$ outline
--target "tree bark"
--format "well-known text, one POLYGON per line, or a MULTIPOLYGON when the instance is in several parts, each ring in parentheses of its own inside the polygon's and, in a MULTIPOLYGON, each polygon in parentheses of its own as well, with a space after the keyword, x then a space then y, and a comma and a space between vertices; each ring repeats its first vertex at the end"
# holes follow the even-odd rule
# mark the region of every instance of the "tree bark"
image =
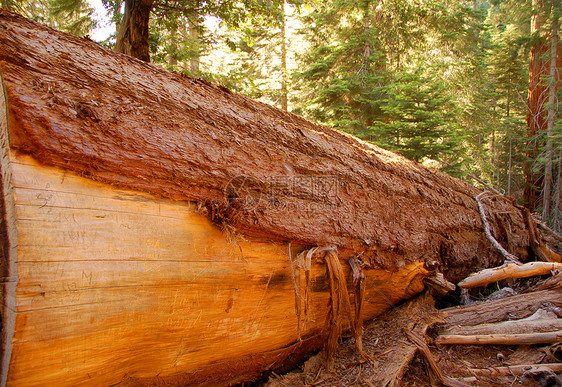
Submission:
POLYGON ((200 28, 199 1, 195 1, 194 7, 189 16, 189 32, 191 47, 190 53, 189 64, 190 74, 194 76, 199 72, 200 66, 200 28))
POLYGON ((548 47, 545 37, 539 36, 541 27, 544 22, 543 18, 544 7, 543 2, 536 0, 532 0, 532 6, 534 13, 531 20, 531 34, 534 34, 535 42, 531 48, 530 54, 529 71, 528 105, 527 122, 527 136, 528 140, 527 151, 528 161, 525 166, 525 175, 526 185, 524 189, 524 199, 528 208, 532 211, 537 207, 540 195, 539 188, 542 184, 542 176, 533 171, 532 164, 539 154, 536 136, 546 128, 544 105, 546 101, 546 88, 541 81, 541 77, 548 74, 548 66, 542 56, 548 51, 548 47))
MULTIPOLYGON (((556 100, 557 68, 558 28, 558 20, 556 17, 552 23, 551 49, 550 64, 549 98, 547 108, 548 112, 547 127, 547 139, 546 160, 544 181, 543 190, 543 211, 542 216, 544 221, 550 224, 549 220, 551 213, 551 202, 553 175, 553 133, 556 111, 555 104, 556 100)), ((555 7, 557 2, 553 2, 553 14, 557 13, 555 7)))
POLYGON ((513 296, 503 299, 480 303, 471 305, 448 308, 444 310, 446 324, 450 326, 456 325, 471 326, 502 321, 508 318, 515 319, 520 319, 525 318, 531 315, 546 304, 552 304, 558 308, 562 307, 562 290, 559 286, 551 290, 545 290, 513 296))
POLYGON ((117 39, 115 49, 118 52, 126 54, 147 62, 150 62, 149 47, 149 19, 154 0, 125 0, 125 9, 123 19, 120 24, 120 28, 117 35, 117 39))
POLYGON ((286 2, 282 1, 281 6, 282 11, 281 30, 281 72, 282 70, 281 79, 281 107, 283 110, 288 111, 288 80, 287 63, 286 26, 285 3, 286 2))
POLYGON ((562 233, 562 208, 561 210, 562 204, 562 146, 560 147, 558 169, 557 188, 555 197, 556 199, 554 210, 553 230, 559 233, 562 233))
MULTIPOLYGON (((338 258, 345 260, 362 253, 362 260, 386 269, 394 269, 422 258, 440 262, 449 281, 457 281, 474 271, 474 265, 495 266, 501 263, 502 257, 493 251, 483 232, 475 196, 480 192, 475 187, 348 135, 234 93, 222 87, 174 73, 109 51, 92 42, 62 34, 7 12, 1 12, 0 23, 11 26, 0 35, 0 63, 8 96, 11 125, 11 147, 32 156, 44 165, 60 167, 106 183, 143 191, 173 199, 198 202, 200 211, 222 227, 253 237, 312 246, 328 244, 338 245, 338 258)), ((512 249, 511 253, 524 260, 528 257, 528 235, 521 212, 508 198, 499 196, 485 199, 491 230, 497 240, 512 249)))
POLYGON ((504 334, 520 334, 538 332, 549 332, 562 330, 562 319, 557 318, 557 316, 554 312, 540 309, 531 316, 523 319, 510 321, 506 321, 490 324, 484 324, 473 326, 453 326, 439 332, 439 335, 469 335, 504 334))

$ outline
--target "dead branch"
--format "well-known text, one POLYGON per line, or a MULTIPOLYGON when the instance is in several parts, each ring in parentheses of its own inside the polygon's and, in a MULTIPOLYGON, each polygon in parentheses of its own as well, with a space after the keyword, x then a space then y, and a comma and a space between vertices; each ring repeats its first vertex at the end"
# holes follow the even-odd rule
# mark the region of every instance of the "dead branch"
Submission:
POLYGON ((444 375, 432 355, 424 339, 418 335, 413 332, 403 331, 408 338, 418 349, 422 353, 426 359, 431 369, 440 382, 449 387, 464 387, 468 386, 464 382, 456 380, 444 375))
POLYGON ((495 249, 506 259, 517 264, 521 263, 517 257, 510 253, 502 247, 500 243, 494 238, 491 232, 490 226, 486 216, 484 207, 480 199, 488 191, 485 191, 475 196, 474 198, 477 202, 479 211, 484 228, 485 234, 487 238, 495 249))
POLYGON ((471 275, 460 282, 458 286, 465 288, 472 288, 487 285, 491 283, 510 278, 525 278, 533 276, 544 275, 549 274, 553 271, 558 270, 562 270, 562 263, 550 262, 529 262, 531 263, 523 264, 507 263, 499 267, 486 269, 480 271, 471 275))
POLYGON ((436 290, 440 294, 444 295, 451 291, 453 291, 457 288, 454 284, 445 279, 444 275, 441 273, 437 273, 432 276, 423 279, 424 284, 425 284, 436 290))
POLYGON ((561 256, 550 249, 542 239, 537 227, 537 223, 535 219, 533 219, 529 210, 525 208, 524 211, 524 218, 529 234, 530 241, 530 245, 534 253, 542 260, 548 262, 562 262, 562 256, 561 256))
POLYGON ((555 312, 539 309, 531 316, 523 319, 490 324, 484 324, 473 326, 454 326, 441 331, 440 335, 446 336, 451 335, 483 335, 506 334, 520 334, 557 331, 562 329, 562 319, 558 319, 555 312))
POLYGON ((471 173, 470 172, 467 176, 475 180, 487 188, 491 191, 498 195, 504 195, 504 194, 493 187, 484 180, 471 173))
POLYGON ((548 235, 559 242, 561 242, 562 244, 562 236, 558 233, 550 228, 545 224, 536 220, 535 220, 539 228, 548 235))
POLYGON ((468 370, 468 373, 472 374, 476 376, 507 376, 511 375, 518 376, 522 375, 527 372, 531 372, 534 370, 546 369, 555 373, 559 373, 562 372, 562 363, 548 363, 544 364, 535 364, 519 365, 500 367, 494 367, 482 369, 477 369, 473 368, 468 370))
POLYGON ((435 344, 449 345, 453 344, 472 345, 528 345, 553 343, 562 340, 562 329, 554 332, 546 332, 523 334, 500 334, 478 335, 439 335, 435 340, 435 344))
POLYGON ((549 304, 553 305, 556 307, 562 307, 562 288, 558 287, 557 288, 522 294, 513 296, 498 300, 444 309, 445 321, 447 325, 460 325, 469 326, 502 321, 509 319, 521 319, 529 316, 539 309, 549 304))

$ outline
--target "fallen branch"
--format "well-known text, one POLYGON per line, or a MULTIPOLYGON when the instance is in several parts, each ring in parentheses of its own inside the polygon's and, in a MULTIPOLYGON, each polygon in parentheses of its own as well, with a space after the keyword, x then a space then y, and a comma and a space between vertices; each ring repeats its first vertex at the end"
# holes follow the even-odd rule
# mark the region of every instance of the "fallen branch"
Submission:
POLYGON ((377 337, 375 353, 376 363, 372 368, 372 374, 366 379, 372 386, 394 386, 399 385, 402 378, 418 349, 404 337, 404 332, 413 332, 420 336, 425 336, 428 328, 437 323, 442 322, 440 313, 434 306, 434 301, 430 294, 426 292, 425 294, 407 302, 394 309, 372 322, 366 330, 372 344, 373 335, 377 337))
POLYGON ((353 331, 356 349, 362 358, 368 360, 372 360, 372 357, 363 350, 363 344, 362 340, 363 336, 363 319, 361 315, 364 303, 366 283, 361 262, 357 257, 353 257, 348 260, 348 262, 351 268, 352 276, 354 299, 354 310, 353 331))
POLYGON ((482 222, 484 227, 485 234, 487 238, 495 249, 507 260, 517 264, 521 264, 518 258, 504 249, 498 241, 492 235, 489 223, 487 220, 484 208, 480 199, 487 192, 485 191, 474 197, 477 203, 482 222))
POLYGON ((562 287, 557 287, 552 289, 517 295, 498 300, 479 303, 470 305, 447 308, 442 311, 445 317, 445 321, 447 325, 460 325, 469 326, 502 321, 509 319, 521 319, 529 316, 538 310, 549 304, 555 307, 562 307, 562 287))
POLYGON ((530 262, 532 263, 523 264, 507 263, 499 267, 487 269, 485 269, 471 275, 460 282, 458 286, 465 288, 472 288, 487 285, 491 283, 510 278, 524 278, 534 276, 550 274, 553 270, 562 270, 562 263, 548 262, 530 262))
POLYGON ((473 326, 453 326, 442 331, 438 334, 445 336, 456 335, 485 335, 508 334, 523 334, 543 332, 549 332, 562 330, 562 319, 558 319, 554 312, 540 309, 531 316, 523 319, 490 324, 484 324, 473 326))
POLYGON ((449 377, 444 375, 432 355, 424 339, 418 335, 413 332, 403 331, 408 338, 418 349, 424 356, 431 369, 440 382, 446 386, 451 387, 464 387, 469 386, 463 382, 449 377))
POLYGON ((540 229, 554 239, 562 243, 562 236, 558 233, 550 228, 545 224, 536 220, 535 221, 540 229))
POLYGON ((531 247, 536 256, 542 260, 548 262, 562 262, 562 256, 561 256, 550 249, 546 244, 541 237, 539 232, 537 228, 537 222, 532 218, 529 210, 525 208, 524 211, 524 217, 527 228, 529 232, 530 244, 531 247))
POLYGON ((553 343, 562 340, 562 329, 554 332, 548 332, 524 334, 501 334, 479 335, 439 335, 435 340, 435 344, 452 345, 450 344, 473 345, 529 345, 553 343))
POLYGON ((548 363, 544 364, 539 364, 517 365, 511 366, 495 367, 480 369, 473 368, 468 370, 469 373, 476 376, 511 376, 509 375, 518 376, 525 374, 523 373, 531 372, 535 370, 538 371, 541 369, 546 369, 555 373, 559 373, 562 372, 562 363, 548 363))
POLYGON ((424 278, 422 282, 435 290, 440 294, 444 295, 451 291, 453 291, 457 288, 454 284, 445 279, 444 275, 441 273, 437 273, 432 276, 424 278))

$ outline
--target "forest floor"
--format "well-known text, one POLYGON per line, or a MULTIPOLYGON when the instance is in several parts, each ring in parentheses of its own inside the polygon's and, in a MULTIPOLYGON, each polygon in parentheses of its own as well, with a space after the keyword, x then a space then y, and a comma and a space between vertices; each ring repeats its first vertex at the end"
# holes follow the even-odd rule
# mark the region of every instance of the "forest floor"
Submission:
MULTIPOLYGON (((427 292, 398 306, 365 325, 363 339, 363 348, 372 358, 362 358, 357 352, 353 338, 344 339, 339 345, 333 370, 329 371, 325 369, 321 353, 316 354, 295 370, 283 375, 273 374, 264 386, 271 387, 323 386, 515 386, 562 386, 561 364, 562 360, 562 345, 559 339, 553 343, 535 345, 436 345, 433 340, 446 323, 447 309, 436 309, 434 298, 427 292), (535 365, 518 371, 516 365, 535 365), (416 338, 421 338, 421 343, 416 338)), ((505 320, 528 317, 537 310, 545 308, 556 314, 560 324, 562 314, 560 306, 562 302, 562 273, 553 277, 528 279, 511 281, 510 288, 516 291, 503 294, 524 293, 528 294, 550 288, 550 299, 539 299, 536 306, 527 306, 515 312, 516 316, 506 309, 505 320)), ((488 300, 498 299, 497 294, 474 304, 469 307, 497 308, 498 302, 492 303, 488 300)), ((451 296, 446 300, 442 299, 436 304, 450 306, 451 296)), ((499 301, 507 307, 509 296, 499 301)), ((477 310, 473 315, 481 315, 477 310)))

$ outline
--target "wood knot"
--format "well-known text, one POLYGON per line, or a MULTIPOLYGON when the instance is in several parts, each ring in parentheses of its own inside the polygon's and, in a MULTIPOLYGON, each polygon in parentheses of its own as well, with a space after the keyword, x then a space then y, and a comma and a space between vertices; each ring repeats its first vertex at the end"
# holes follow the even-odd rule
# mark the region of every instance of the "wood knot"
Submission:
POLYGON ((76 109, 77 113, 77 117, 83 120, 89 119, 94 122, 100 122, 100 119, 95 111, 86 103, 81 102, 77 104, 76 109))

